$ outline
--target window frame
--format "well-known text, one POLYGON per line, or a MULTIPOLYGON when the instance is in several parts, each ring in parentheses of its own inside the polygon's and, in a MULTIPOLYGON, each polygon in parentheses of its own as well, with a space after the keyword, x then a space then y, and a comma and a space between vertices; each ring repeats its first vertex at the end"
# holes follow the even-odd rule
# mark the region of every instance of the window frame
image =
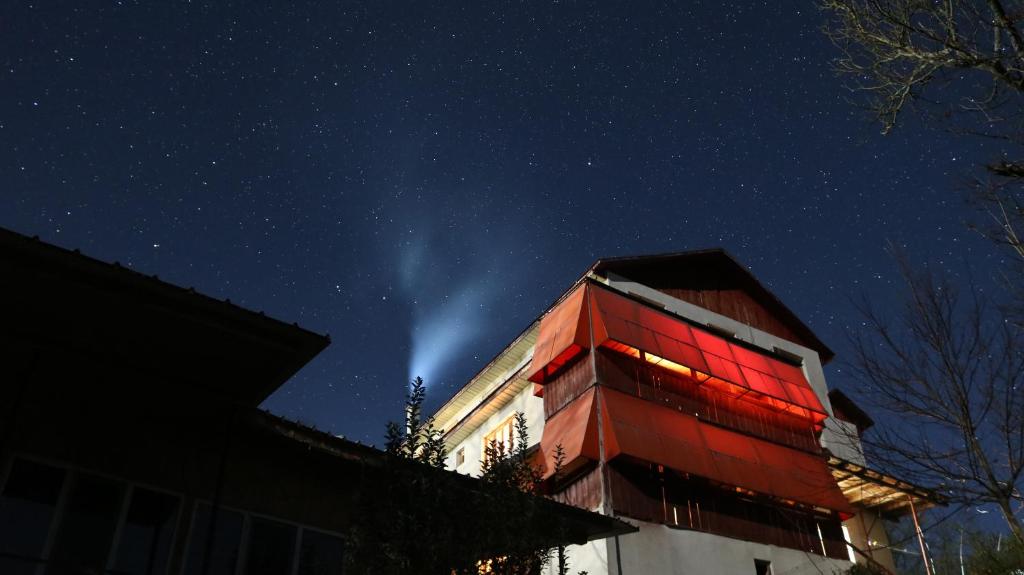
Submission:
MULTIPOLYGON (((113 572, 121 537, 129 508, 136 489, 140 488, 175 497, 178 502, 178 514, 170 542, 170 548, 172 555, 182 531, 180 528, 181 518, 187 507, 187 498, 182 493, 145 483, 125 479, 108 473, 98 472, 90 468, 54 459, 16 452, 12 452, 6 459, 0 477, 0 495, 4 492, 16 461, 22 460, 54 468, 63 471, 65 475, 60 492, 54 505, 54 513, 50 523, 41 556, 36 558, 38 563, 33 571, 33 575, 44 575, 63 520, 72 488, 76 485, 81 475, 89 475, 122 484, 124 488, 117 520, 108 554, 104 564, 104 574, 113 572)), ((165 571, 153 575, 171 575, 170 560, 165 571)))
POLYGON ((502 443, 505 455, 509 455, 515 447, 515 414, 509 416, 483 436, 482 454, 485 461, 487 457, 487 450, 492 440, 497 439, 498 433, 506 429, 508 430, 507 443, 503 440, 502 443))
MULTIPOLYGON (((344 535, 333 531, 310 526, 263 513, 247 511, 230 506, 219 505, 217 509, 239 513, 242 517, 241 540, 239 546, 239 556, 233 571, 234 575, 244 575, 247 559, 251 522, 253 518, 276 522, 296 528, 294 554, 291 567, 288 575, 297 575, 299 570, 302 539, 303 534, 307 530, 334 537, 340 540, 347 550, 347 541, 344 535)), ((182 550, 182 559, 179 571, 174 575, 186 575, 187 561, 190 549, 194 542, 192 538, 198 514, 196 512, 199 506, 204 504, 213 507, 211 500, 195 498, 192 507, 188 530, 188 537, 182 550)))
MULTIPOLYGON (((178 502, 178 512, 170 542, 170 552, 167 570, 153 575, 184 575, 187 567, 188 554, 192 546, 198 507, 204 504, 213 507, 212 500, 204 498, 194 498, 172 490, 146 483, 131 480, 63 461, 16 452, 6 456, 0 467, 0 495, 4 492, 16 461, 23 460, 57 469, 64 472, 64 479, 54 506, 54 510, 41 555, 32 575, 44 575, 63 519, 72 488, 77 482, 80 475, 88 475, 120 483, 125 488, 112 541, 105 563, 104 572, 109 574, 113 571, 128 511, 135 492, 139 488, 174 497, 178 502), (186 538, 177 557, 179 564, 178 569, 172 571, 171 566, 182 537, 186 538)), ((239 556, 233 571, 234 575, 243 575, 247 557, 251 518, 263 519, 287 525, 296 529, 294 553, 289 575, 297 575, 300 567, 302 536, 306 530, 337 538, 348 553, 346 537, 341 533, 304 524, 274 516, 218 504, 217 508, 238 513, 242 516, 241 540, 239 547, 239 556)))

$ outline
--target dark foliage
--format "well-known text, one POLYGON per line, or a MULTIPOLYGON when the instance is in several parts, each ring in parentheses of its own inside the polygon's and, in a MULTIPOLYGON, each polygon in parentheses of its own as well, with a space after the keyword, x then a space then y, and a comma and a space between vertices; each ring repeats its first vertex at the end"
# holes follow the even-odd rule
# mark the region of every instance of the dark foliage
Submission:
POLYGON ((484 572, 513 575, 538 575, 553 541, 569 539, 570 525, 551 511, 550 503, 536 495, 542 474, 531 464, 525 416, 516 416, 516 440, 509 450, 498 444, 490 445, 480 481, 443 470, 445 454, 442 431, 434 428, 431 421, 422 421, 422 407, 426 393, 419 377, 411 385, 406 407, 406 425, 388 424, 387 452, 394 457, 386 469, 366 469, 375 488, 358 495, 358 522, 348 534, 347 573, 473 575, 484 572))

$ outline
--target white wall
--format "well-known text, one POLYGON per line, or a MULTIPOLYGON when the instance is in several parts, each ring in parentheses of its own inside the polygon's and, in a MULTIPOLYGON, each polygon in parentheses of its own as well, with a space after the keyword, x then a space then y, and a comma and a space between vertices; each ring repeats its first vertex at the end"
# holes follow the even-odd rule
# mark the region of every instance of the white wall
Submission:
POLYGON ((446 463, 446 467, 460 473, 475 476, 480 475, 480 464, 483 459, 483 437, 518 411, 524 412, 527 420, 530 445, 540 442, 544 421, 543 398, 533 397, 533 387, 530 383, 515 398, 475 429, 461 442, 450 449, 446 463), (465 458, 463 464, 455 467, 456 454, 460 448, 465 448, 465 458))
MULTIPOLYGON (((883 522, 879 516, 870 511, 862 510, 856 516, 843 523, 849 532, 850 541, 860 549, 870 554, 873 559, 892 571, 896 572, 892 553, 890 549, 890 542, 883 522)), ((866 559, 858 555, 856 559, 858 563, 867 563, 866 559)))
MULTIPOLYGON (((590 575, 604 575, 615 572, 614 564, 609 571, 608 559, 609 555, 609 548, 614 546, 614 539, 593 541, 581 546, 574 545, 567 547, 566 552, 568 557, 569 573, 574 575, 582 571, 586 572, 590 575)), ((557 558, 553 556, 547 567, 543 571, 543 575, 551 575, 557 572, 557 558)))
POLYGON ((863 449, 857 433, 857 429, 854 424, 833 418, 828 418, 825 423, 825 427, 821 436, 821 444, 836 456, 861 465, 866 465, 863 449))
MULTIPOLYGON (((694 531, 673 529, 662 525, 634 522, 640 525, 639 533, 620 537, 620 545, 622 572, 618 572, 614 554, 609 558, 610 569, 602 574, 627 575, 715 574, 722 575, 754 575, 754 559, 771 561, 773 575, 814 575, 839 573, 850 567, 851 563, 797 550, 750 542, 694 531)), ((614 553, 614 540, 610 540, 611 549, 614 553)))

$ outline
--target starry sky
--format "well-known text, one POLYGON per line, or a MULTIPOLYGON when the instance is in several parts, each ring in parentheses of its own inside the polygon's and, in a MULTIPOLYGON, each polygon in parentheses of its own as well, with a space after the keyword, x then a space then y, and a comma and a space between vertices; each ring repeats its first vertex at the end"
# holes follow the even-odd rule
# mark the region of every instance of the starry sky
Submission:
POLYGON ((333 344, 265 403, 272 411, 359 440, 380 443, 386 419, 399 419, 407 381, 415 373, 427 379, 430 406, 435 408, 533 320, 596 258, 725 246, 840 354, 826 372, 833 386, 856 387, 841 365, 851 335, 861 327, 852 300, 866 296, 886 307, 898 297, 900 284, 887 244, 958 278, 984 278, 1003 255, 964 225, 963 181, 994 152, 973 141, 956 140, 910 117, 896 133, 883 137, 829 68, 836 52, 820 32, 823 16, 810 1, 776 0, 725 7, 719 2, 231 2, 6 1, 0 7, 0 226, 85 252, 332 336, 333 344))

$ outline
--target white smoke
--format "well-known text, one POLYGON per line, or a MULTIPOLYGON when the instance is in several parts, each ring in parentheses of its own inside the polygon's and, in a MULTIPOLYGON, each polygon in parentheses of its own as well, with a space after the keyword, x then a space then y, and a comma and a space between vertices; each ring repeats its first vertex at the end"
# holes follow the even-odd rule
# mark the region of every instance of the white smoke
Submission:
POLYGON ((421 377, 429 383, 439 382, 449 367, 467 348, 471 341, 483 333, 485 308, 491 297, 487 290, 479 286, 464 286, 450 296, 442 298, 439 304, 432 305, 421 302, 414 311, 409 368, 409 378, 421 377))
POLYGON ((402 246, 399 274, 402 290, 412 309, 408 378, 422 377, 430 387, 442 382, 444 377, 453 375, 457 362, 466 361, 475 339, 483 335, 492 305, 498 292, 479 255, 471 252, 459 252, 469 247, 452 245, 446 237, 437 238, 425 233, 417 233, 414 240, 402 246))

